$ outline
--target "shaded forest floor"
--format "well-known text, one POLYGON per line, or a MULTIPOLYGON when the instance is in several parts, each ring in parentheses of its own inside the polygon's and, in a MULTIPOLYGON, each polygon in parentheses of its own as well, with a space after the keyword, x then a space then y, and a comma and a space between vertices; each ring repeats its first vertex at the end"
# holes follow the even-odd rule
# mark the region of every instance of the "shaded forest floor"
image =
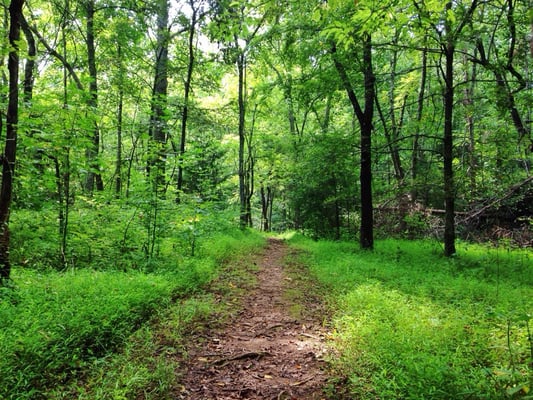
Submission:
POLYGON ((323 358, 327 351, 325 343, 327 331, 323 324, 325 309, 316 292, 316 288, 297 264, 290 261, 290 250, 281 240, 270 239, 263 254, 256 256, 252 266, 245 266, 251 274, 251 279, 236 279, 235 275, 223 278, 218 284, 221 289, 231 287, 234 298, 228 298, 228 292, 219 299, 234 304, 233 311, 224 321, 216 320, 201 329, 199 333, 191 336, 187 348, 186 371, 180 379, 180 385, 176 389, 176 397, 189 400, 202 399, 327 399, 325 388, 328 386, 327 365, 323 358))

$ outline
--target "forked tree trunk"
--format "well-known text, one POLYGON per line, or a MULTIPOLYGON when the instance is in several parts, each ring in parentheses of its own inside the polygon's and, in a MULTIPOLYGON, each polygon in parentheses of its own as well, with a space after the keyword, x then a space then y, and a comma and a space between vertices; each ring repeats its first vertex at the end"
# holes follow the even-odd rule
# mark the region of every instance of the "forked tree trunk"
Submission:
POLYGON ((373 210, 372 187, 372 151, 371 147, 372 143, 371 136, 373 128, 373 121, 375 94, 375 77, 373 71, 371 34, 365 34, 363 38, 363 64, 364 86, 364 111, 361 107, 343 64, 336 55, 336 46, 332 47, 333 58, 335 65, 349 98, 360 126, 361 151, 360 172, 361 219, 360 234, 360 246, 364 249, 373 249, 374 244, 373 233, 373 210))
POLYGON ((270 186, 266 186, 266 192, 263 185, 261 185, 260 193, 261 197, 262 213, 262 223, 263 221, 262 227, 263 231, 268 232, 271 230, 272 207, 273 203, 273 192, 270 186))
MULTIPOLYGON (((446 18, 444 24, 444 32, 446 33, 441 44, 445 63, 443 74, 444 86, 443 100, 444 104, 443 154, 443 183, 445 209, 444 246, 444 255, 448 257, 453 256, 456 252, 455 241, 456 237, 455 226, 455 186, 453 170, 453 120, 454 98, 454 61, 456 41, 462 30, 469 22, 478 4, 478 0, 473 0, 470 7, 461 21, 454 27, 451 18, 446 18)), ((453 1, 448 1, 445 6, 445 15, 448 15, 450 11, 453 11, 453 1)))

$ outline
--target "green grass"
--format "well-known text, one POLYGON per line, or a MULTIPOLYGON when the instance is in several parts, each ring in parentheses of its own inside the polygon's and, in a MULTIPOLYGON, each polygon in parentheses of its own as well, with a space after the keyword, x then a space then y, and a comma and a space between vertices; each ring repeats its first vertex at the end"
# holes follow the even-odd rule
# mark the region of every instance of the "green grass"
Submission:
POLYGON ((532 394, 532 344, 530 336, 533 310, 533 255, 530 250, 489 249, 483 246, 460 244, 458 257, 445 259, 439 244, 429 241, 408 241, 392 240, 378 241, 374 252, 360 251, 355 243, 315 242, 296 236, 289 240, 295 246, 306 250, 305 260, 319 281, 330 289, 334 313, 333 323, 335 345, 340 355, 334 362, 341 373, 347 376, 353 398, 366 399, 487 399, 526 398, 532 394))
POLYGON ((151 276, 136 272, 126 273, 89 271, 85 270, 66 273, 49 272, 44 274, 15 270, 13 277, 18 286, 16 302, 1 305, 2 315, 0 331, 0 352, 4 355, 0 365, 1 374, 0 398, 34 398, 53 382, 63 382, 79 369, 85 367, 88 360, 101 357, 118 348, 127 336, 159 309, 167 306, 172 292, 178 288, 179 282, 170 280, 163 276, 151 276))
MULTIPOLYGON (((208 284, 219 275, 224 263, 252 252, 264 244, 262 236, 233 228, 227 223, 217 227, 207 227, 198 223, 195 229, 205 229, 195 240, 196 255, 191 257, 188 246, 175 231, 170 230, 159 238, 157 256, 147 260, 138 255, 143 267, 128 266, 128 259, 113 260, 121 254, 110 248, 111 258, 95 260, 95 268, 70 268, 60 271, 47 266, 42 260, 52 260, 53 257, 42 258, 38 253, 27 252, 28 259, 35 260, 35 268, 28 262, 24 268, 15 266, 12 273, 14 288, 0 288, 0 399, 128 399, 137 397, 160 399, 166 397, 175 379, 176 360, 162 356, 179 350, 181 335, 192 321, 213 312, 215 308, 213 297, 204 293, 208 284), (150 324, 158 321, 157 330, 152 329, 150 324), (110 267, 104 267, 107 259, 110 267)), ((102 237, 98 254, 105 255, 105 247, 124 234, 108 227, 110 234, 102 237)), ((18 235, 32 236, 32 232, 24 231, 18 235)), ((38 242, 43 246, 54 248, 51 244, 38 242)), ((84 258, 88 264, 93 256, 84 258)))

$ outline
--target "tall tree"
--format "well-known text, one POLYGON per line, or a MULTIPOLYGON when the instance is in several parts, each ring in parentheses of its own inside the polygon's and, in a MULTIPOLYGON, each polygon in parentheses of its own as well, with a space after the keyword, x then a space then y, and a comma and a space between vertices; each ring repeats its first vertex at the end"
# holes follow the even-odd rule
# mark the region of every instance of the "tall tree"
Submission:
POLYGON ((418 16, 423 24, 429 23, 433 30, 435 39, 439 46, 444 65, 439 64, 439 69, 443 83, 443 97, 444 121, 442 141, 443 145, 442 155, 443 159, 443 185, 445 209, 444 225, 444 256, 452 256, 456 253, 455 242, 456 237, 455 226, 455 204, 456 192, 453 163, 454 155, 454 134, 453 128, 455 93, 454 69, 456 49, 464 29, 470 22, 473 14, 478 5, 478 0, 474 0, 468 5, 461 2, 457 3, 450 1, 446 2, 443 10, 439 12, 438 7, 434 8, 429 7, 423 2, 418 2, 413 3, 418 12, 418 16))
POLYGON ((225 0, 214 1, 214 13, 215 17, 213 26, 217 26, 213 28, 214 37, 224 43, 223 49, 226 62, 236 65, 237 73, 238 135, 239 139, 238 161, 240 222, 240 228, 246 228, 252 222, 251 209, 248 204, 254 189, 250 185, 254 179, 249 179, 254 173, 249 169, 253 167, 253 162, 247 162, 252 157, 248 151, 251 147, 251 138, 247 138, 246 122, 247 112, 247 72, 249 55, 254 46, 259 31, 263 26, 270 11, 268 2, 261 5, 240 0, 233 2, 225 0))
POLYGON ((370 32, 364 32, 362 39, 362 70, 364 77, 364 108, 362 108, 342 61, 338 57, 336 44, 332 49, 334 63, 359 123, 360 131, 361 158, 360 163, 360 193, 361 211, 360 244, 363 249, 373 249, 374 245, 373 228, 372 170, 372 139, 375 93, 375 76, 373 71, 372 56, 372 40, 370 32))
POLYGON ((154 186, 154 190, 161 196, 165 194, 165 174, 166 144, 168 135, 166 110, 168 89, 168 66, 169 60, 168 51, 170 35, 169 34, 169 5, 168 0, 157 0, 156 5, 156 44, 155 57, 154 80, 152 91, 151 110, 150 116, 149 133, 151 144, 151 150, 148 163, 148 170, 154 186))
POLYGON ((89 165, 89 170, 87 174, 85 186, 87 192, 92 193, 95 187, 99 191, 103 191, 104 187, 100 171, 100 167, 98 159, 100 144, 100 130, 96 119, 98 106, 98 79, 96 59, 95 34, 95 15, 96 11, 95 4, 95 0, 84 0, 83 7, 84 5, 86 16, 86 29, 85 36, 87 51, 87 59, 89 75, 89 95, 87 103, 89 107, 89 112, 93 112, 92 133, 89 147, 87 149, 87 158, 89 165))
POLYGON ((180 203, 180 195, 183 189, 183 159, 186 149, 187 127, 190 105, 190 99, 192 84, 192 78, 196 62, 196 58, 195 54, 197 50, 195 45, 197 38, 197 25, 201 16, 200 14, 202 9, 202 0, 189 0, 188 4, 192 12, 189 20, 187 44, 188 59, 186 76, 184 83, 184 94, 181 119, 181 130, 179 150, 179 159, 177 183, 177 195, 176 200, 180 203))
POLYGON ((9 85, 9 89, 8 104, 6 116, 6 134, 4 151, 1 157, 2 167, 2 180, 0 190, 0 284, 4 284, 10 277, 11 266, 9 257, 10 243, 9 220, 13 190, 13 183, 15 168, 17 144, 18 115, 19 111, 18 104, 19 97, 18 90, 19 68, 19 47, 20 33, 23 16, 22 11, 24 0, 11 0, 9 7, 9 13, 10 17, 9 26, 9 39, 10 49, 8 57, 9 85))
POLYGON ((363 249, 373 249, 374 245, 373 224, 374 224, 373 211, 372 180, 372 139, 375 97, 375 78, 372 55, 373 51, 372 32, 377 28, 376 21, 383 14, 383 8, 374 8, 374 4, 366 4, 366 2, 356 3, 355 8, 350 11, 351 18, 349 24, 340 29, 333 28, 334 40, 341 42, 347 48, 360 51, 357 56, 361 61, 357 63, 358 71, 363 77, 363 106, 357 95, 347 69, 345 61, 338 52, 337 43, 334 43, 331 50, 334 64, 353 109, 355 115, 359 124, 361 153, 360 164, 360 201, 361 209, 360 244, 363 249), (368 15, 372 18, 367 19, 360 16, 360 14, 368 15), (354 45, 359 42, 359 46, 354 45))

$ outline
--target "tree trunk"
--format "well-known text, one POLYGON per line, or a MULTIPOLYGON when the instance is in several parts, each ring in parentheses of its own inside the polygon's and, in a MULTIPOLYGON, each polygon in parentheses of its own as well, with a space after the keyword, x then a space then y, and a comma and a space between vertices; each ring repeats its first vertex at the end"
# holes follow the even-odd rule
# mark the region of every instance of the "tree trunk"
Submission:
MULTIPOLYGON (((403 185, 405 174, 401 163, 401 159, 398 144, 398 139, 401 132, 406 105, 407 96, 405 96, 402 108, 400 112, 399 119, 396 117, 395 106, 396 75, 398 55, 398 50, 393 50, 393 52, 390 63, 391 74, 390 77, 390 86, 388 96, 390 128, 382 109, 378 98, 376 95, 376 107, 382 123, 394 170, 394 175, 399 187, 403 185)), ((393 41, 394 49, 398 43, 398 34, 396 34, 393 41)))
POLYGON ((18 56, 21 24, 23 16, 22 15, 23 0, 11 0, 9 8, 10 21, 9 36, 10 49, 8 59, 9 85, 9 94, 6 118, 6 135, 4 153, 1 158, 2 164, 2 180, 0 190, 0 285, 10 279, 11 266, 9 256, 10 246, 9 218, 11 205, 16 157, 17 141, 18 107, 18 98, 19 54, 18 56))
MULTIPOLYGON (((454 39, 451 33, 451 27, 447 19, 445 28, 448 33, 446 41, 443 45, 444 47, 445 64, 444 79, 444 121, 443 144, 443 162, 444 184, 445 219, 444 242, 444 254, 448 257, 456 254, 455 243, 455 188, 453 172, 453 123, 454 89, 454 69, 453 64, 454 60, 455 46, 454 39)), ((446 10, 450 10, 453 4, 449 1, 446 5, 446 10)))
POLYGON ((245 192, 246 214, 247 226, 251 227, 253 226, 251 201, 254 192, 255 162, 255 157, 253 151, 253 139, 257 109, 257 105, 256 103, 253 113, 251 127, 248 135, 245 134, 246 152, 246 159, 244 163, 245 175, 245 192))
MULTIPOLYGON (((468 137, 468 175, 470 182, 470 190, 472 194, 475 194, 477 190, 476 178, 477 172, 477 165, 475 152, 476 148, 475 141, 475 130, 474 107, 474 103, 475 85, 477 73, 475 63, 473 63, 471 73, 466 69, 465 74, 465 78, 466 86, 465 84, 463 104, 466 112, 465 117, 466 133, 468 137)), ((464 64, 466 68, 468 68, 468 64, 465 56, 464 64)))
POLYGON ((192 13, 190 22, 188 42, 188 60, 187 73, 184 88, 184 102, 182 110, 181 133, 179 153, 178 175, 177 182, 177 191, 176 202, 180 203, 180 196, 183 189, 183 157, 185 153, 186 145, 187 122, 188 118, 190 92, 192 83, 192 76, 195 64, 195 49, 194 45, 195 31, 197 20, 197 10, 194 6, 194 2, 190 0, 190 5, 192 9, 192 13))
MULTIPOLYGON (((245 56, 241 51, 237 57, 238 81, 238 99, 239 121, 238 125, 239 145, 238 164, 239 186, 240 216, 240 228, 245 229, 248 223, 247 206, 245 159, 245 118, 246 106, 244 97, 245 81, 245 56)), ((237 40, 234 44, 238 47, 237 40)))
POLYGON ((375 93, 375 77, 373 72, 371 34, 365 34, 363 45, 363 58, 365 97, 365 108, 363 118, 360 122, 361 128, 361 164, 360 173, 361 195, 361 216, 360 239, 360 244, 363 249, 373 249, 374 242, 373 237, 373 210, 372 187, 372 163, 371 165, 372 147, 371 135, 373 128, 373 120, 375 93))
POLYGON ((360 244, 363 249, 373 249, 374 242, 373 237, 373 211, 372 188, 372 163, 371 135, 373 128, 373 121, 375 94, 375 77, 373 72, 372 57, 372 46, 370 34, 364 34, 363 41, 363 63, 364 85, 364 111, 361 107, 349 79, 344 66, 336 55, 336 46, 334 45, 332 49, 334 63, 351 103, 360 126, 361 148, 360 175, 361 195, 361 211, 360 244))
POLYGON ((89 165, 89 170, 86 179, 85 188, 88 193, 93 193, 95 186, 97 191, 103 191, 103 185, 98 158, 100 143, 100 134, 98 124, 96 120, 98 105, 98 90, 96 60, 95 39, 94 25, 95 5, 94 0, 86 0, 86 39, 88 67, 90 79, 89 82, 89 97, 87 103, 89 107, 89 112, 92 113, 94 118, 92 131, 91 144, 86 151, 87 161, 89 165))
POLYGON ((273 192, 270 186, 267 186, 266 191, 262 184, 260 191, 261 196, 262 214, 262 227, 263 231, 268 232, 272 229, 271 223, 272 214, 273 196, 273 192))
POLYGON ((414 203, 417 199, 418 195, 417 185, 416 181, 418 176, 420 156, 420 136, 422 125, 425 91, 427 76, 427 50, 425 46, 422 51, 422 59, 421 72, 420 85, 418 93, 417 102, 416 125, 416 130, 413 141, 411 164, 411 177, 412 183, 411 196, 414 203))
POLYGON ((124 100, 123 75, 124 75, 122 59, 122 47, 119 42, 117 50, 117 54, 119 65, 119 72, 120 76, 119 87, 119 94, 117 110, 117 147, 116 152, 115 175, 115 193, 116 199, 120 197, 122 190, 122 153, 123 119, 123 104, 124 100))
POLYGON ((21 21, 21 28, 25 35, 26 41, 28 48, 28 55, 25 66, 23 88, 24 86, 24 94, 23 99, 24 103, 29 104, 32 100, 33 95, 34 79, 34 75, 36 68, 36 57, 37 53, 35 40, 33 34, 25 20, 21 21))
POLYGON ((151 141, 151 152, 148 164, 148 172, 151 177, 156 192, 160 197, 164 196, 165 186, 165 168, 167 132, 166 116, 165 116, 168 86, 168 48, 169 36, 168 29, 169 7, 167 0, 158 0, 157 5, 158 10, 157 21, 157 41, 154 85, 152 95, 152 100, 149 132, 151 141))

